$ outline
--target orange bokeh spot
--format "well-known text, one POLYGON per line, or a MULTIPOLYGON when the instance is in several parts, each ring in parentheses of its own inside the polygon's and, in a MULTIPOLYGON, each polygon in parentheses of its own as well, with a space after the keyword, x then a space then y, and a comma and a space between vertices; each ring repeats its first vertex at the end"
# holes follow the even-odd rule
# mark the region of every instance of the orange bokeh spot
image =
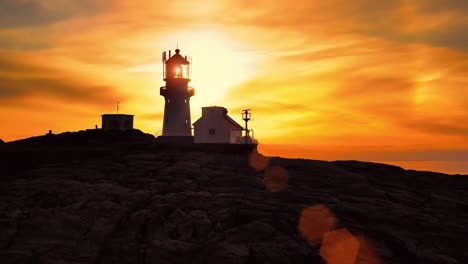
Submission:
POLYGON ((266 187, 271 191, 279 191, 286 188, 288 185, 288 173, 283 167, 277 166, 271 166, 273 167, 269 167, 265 170, 264 177, 263 181, 266 187))
POLYGON ((268 166, 269 164, 270 158, 267 157, 260 154, 256 152, 253 152, 249 154, 248 158, 248 162, 249 164, 254 170, 259 171, 265 170, 268 166))
POLYGON ((325 233, 331 230, 335 227, 337 221, 335 215, 326 207, 322 205, 317 205, 311 207, 305 208, 302 212, 299 221, 298 230, 309 243, 313 245, 319 243, 325 233))
POLYGON ((375 248, 369 241, 364 238, 360 236, 359 235, 358 239, 360 243, 359 252, 356 260, 356 264, 381 264, 382 262, 379 255, 375 249, 375 248))
POLYGON ((355 264, 358 254, 360 246, 359 240, 352 235, 348 230, 343 228, 337 230, 331 231, 324 234, 320 250, 320 254, 324 260, 325 259, 328 264, 355 264))

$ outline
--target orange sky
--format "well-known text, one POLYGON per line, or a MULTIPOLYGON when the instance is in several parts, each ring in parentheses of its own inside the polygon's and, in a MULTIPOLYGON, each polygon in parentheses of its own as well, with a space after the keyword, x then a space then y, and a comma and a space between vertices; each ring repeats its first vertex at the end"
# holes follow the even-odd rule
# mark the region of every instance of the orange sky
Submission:
MULTIPOLYGON (((240 122, 240 109, 252 108, 254 119, 251 124, 264 152, 270 155, 324 159, 356 159, 394 161, 423 160, 468 162, 468 2, 463 0, 384 0, 276 1, 218 0, 214 1, 58 0, 2 0, 0 7, 0 138, 7 141, 46 133, 50 129, 57 133, 91 128, 100 123, 100 114, 115 112, 116 101, 120 101, 121 112, 135 114, 135 127, 153 134, 162 128, 163 101, 158 88, 164 84, 162 80, 161 52, 179 45, 182 54, 193 57, 192 85, 197 89, 192 101, 192 122, 200 116, 202 105, 221 105, 227 107, 232 117, 240 122)), ((449 170, 468 173, 466 168, 449 170)))

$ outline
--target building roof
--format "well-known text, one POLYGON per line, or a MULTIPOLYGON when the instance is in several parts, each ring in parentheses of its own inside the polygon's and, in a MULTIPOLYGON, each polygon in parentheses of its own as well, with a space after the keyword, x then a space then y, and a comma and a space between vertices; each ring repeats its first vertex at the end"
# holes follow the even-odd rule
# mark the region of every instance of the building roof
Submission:
POLYGON ((201 117, 192 124, 195 125, 203 118, 201 117))
POLYGON ((125 114, 102 114, 103 118, 104 116, 107 117, 129 117, 129 116, 133 117, 135 115, 125 114))
MULTIPOLYGON (((223 118, 232 125, 236 127, 237 128, 242 129, 244 128, 233 119, 227 115, 227 109, 223 107, 217 106, 209 106, 207 107, 202 107, 202 109, 210 108, 221 109, 225 110, 223 113, 223 118)), ((192 124, 195 125, 203 118, 203 117, 203 113, 201 117, 196 121, 192 124)))
POLYGON ((225 116, 224 114, 224 118, 233 125, 237 127, 238 128, 243 129, 243 127, 230 117, 226 114, 225 116))
POLYGON ((202 107, 202 109, 222 109, 226 110, 226 114, 227 113, 227 109, 225 107, 219 106, 204 106, 206 107, 202 107))

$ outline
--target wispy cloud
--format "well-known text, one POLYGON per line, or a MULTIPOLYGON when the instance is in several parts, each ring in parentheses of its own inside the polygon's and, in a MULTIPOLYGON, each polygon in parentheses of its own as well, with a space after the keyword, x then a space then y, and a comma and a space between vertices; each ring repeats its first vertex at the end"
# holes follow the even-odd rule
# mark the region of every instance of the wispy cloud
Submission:
POLYGON ((79 16, 96 14, 103 9, 107 9, 112 6, 112 1, 92 0, 72 1, 74 0, 3 0, 0 6, 0 28, 17 27, 35 27, 49 24, 79 16))
POLYGON ((98 86, 94 86, 87 83, 82 83, 73 79, 59 78, 23 78, 19 79, 9 78, 0 78, 0 100, 14 100, 20 97, 33 96, 39 95, 49 97, 54 97, 74 102, 85 102, 89 104, 103 103, 113 98, 108 96, 113 90, 111 87, 98 86))

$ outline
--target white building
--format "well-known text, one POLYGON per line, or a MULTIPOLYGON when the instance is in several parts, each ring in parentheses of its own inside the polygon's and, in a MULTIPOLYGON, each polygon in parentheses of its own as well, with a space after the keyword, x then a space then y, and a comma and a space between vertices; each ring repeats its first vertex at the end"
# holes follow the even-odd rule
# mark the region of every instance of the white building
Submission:
POLYGON ((223 107, 212 106, 210 107, 202 107, 202 116, 193 124, 194 128, 194 143, 222 143, 239 144, 243 143, 242 136, 243 127, 227 115, 227 109, 223 107))
POLYGON ((134 117, 133 115, 123 114, 103 114, 102 117, 102 129, 105 131, 116 131, 114 130, 124 131, 133 129, 133 123, 134 117))

